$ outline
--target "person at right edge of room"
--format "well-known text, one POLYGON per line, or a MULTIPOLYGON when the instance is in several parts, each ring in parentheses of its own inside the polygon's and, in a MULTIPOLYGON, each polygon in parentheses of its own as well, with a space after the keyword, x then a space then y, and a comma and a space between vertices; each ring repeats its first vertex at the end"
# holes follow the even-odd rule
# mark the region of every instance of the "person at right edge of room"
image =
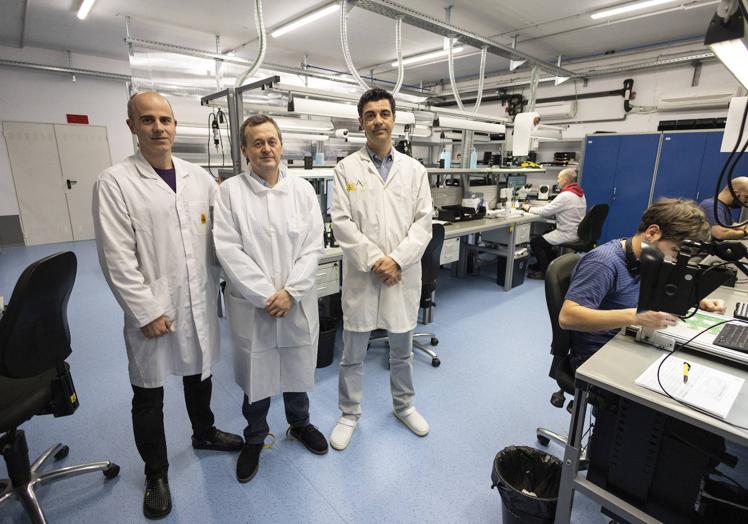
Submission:
POLYGON ((527 278, 543 279, 548 266, 555 256, 554 251, 555 246, 566 243, 578 241, 577 231, 579 224, 586 214, 586 200, 583 189, 577 182, 577 172, 570 167, 559 172, 557 182, 561 193, 551 202, 542 206, 531 207, 525 204, 522 209, 531 213, 547 218, 555 217, 556 223, 555 229, 543 235, 539 235, 532 238, 530 244, 538 263, 531 267, 527 278))
MULTIPOLYGON (((687 239, 699 241, 709 239, 709 226, 703 211, 696 202, 683 199, 663 198, 652 204, 643 214, 636 233, 630 238, 612 240, 586 253, 580 260, 574 270, 558 319, 560 328, 571 331, 571 344, 570 361, 572 369, 576 369, 618 333, 621 328, 631 325, 654 329, 662 329, 681 321, 675 316, 666 312, 652 311, 636 312, 640 288, 639 264, 642 242, 646 242, 660 250, 665 257, 676 257, 683 241, 687 239)), ((704 311, 723 312, 725 308, 723 300, 703 299, 698 306, 704 311)))
POLYGON ((177 125, 169 102, 155 91, 132 95, 127 106, 127 125, 138 140, 138 153, 101 172, 93 187, 93 218, 100 265, 107 282, 124 313, 124 332, 132 391, 132 422, 136 446, 145 464, 146 481, 143 502, 143 514, 149 518, 161 518, 170 513, 172 506, 167 474, 169 467, 163 417, 164 385, 169 375, 182 376, 186 408, 193 429, 192 448, 238 452, 244 444, 240 436, 217 430, 210 404, 212 393, 211 369, 219 357, 219 328, 216 310, 219 270, 210 239, 212 201, 217 187, 212 177, 201 167, 171 156, 177 125))
POLYGON ((390 352, 390 384, 395 416, 419 437, 429 433, 429 424, 416 410, 414 404, 412 336, 417 320, 421 291, 421 258, 432 235, 432 201, 426 169, 414 159, 392 148, 392 132, 395 121, 395 100, 386 90, 375 88, 365 92, 358 101, 359 122, 366 135, 366 145, 338 163, 335 169, 332 218, 336 238, 343 252, 342 304, 344 320, 343 342, 344 346, 339 375, 339 407, 342 413, 331 434, 330 445, 340 451, 347 447, 360 417, 363 392, 363 363, 372 329, 387 330, 390 352))
POLYGON ((714 239, 719 240, 737 240, 745 238, 748 234, 748 225, 738 228, 733 228, 725 227, 734 223, 732 212, 733 209, 741 209, 744 204, 748 204, 748 177, 739 177, 732 180, 732 192, 729 186, 725 186, 719 193, 717 199, 717 213, 715 216, 715 201, 714 197, 703 200, 699 204, 702 208, 711 227, 711 234, 714 239))

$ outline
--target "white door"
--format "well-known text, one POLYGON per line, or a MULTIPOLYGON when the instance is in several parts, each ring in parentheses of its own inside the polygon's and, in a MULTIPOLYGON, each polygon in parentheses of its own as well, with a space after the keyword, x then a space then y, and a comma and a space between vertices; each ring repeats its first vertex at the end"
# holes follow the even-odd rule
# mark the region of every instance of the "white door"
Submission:
POLYGON ((54 129, 52 124, 21 123, 3 122, 3 131, 8 151, 20 214, 25 244, 30 245, 71 241, 73 237, 66 199, 63 189, 63 179, 54 129))
POLYGON ((99 173, 111 165, 110 153, 106 127, 69 124, 70 125, 54 125, 59 155, 59 160, 62 167, 63 187, 67 201, 72 232, 74 240, 94 239, 93 223, 91 210, 93 185, 99 173))

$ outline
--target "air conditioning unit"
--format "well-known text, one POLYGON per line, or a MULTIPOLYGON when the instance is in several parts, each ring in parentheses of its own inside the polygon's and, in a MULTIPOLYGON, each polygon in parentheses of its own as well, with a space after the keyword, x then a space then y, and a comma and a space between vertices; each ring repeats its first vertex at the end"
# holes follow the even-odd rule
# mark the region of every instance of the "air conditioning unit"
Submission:
POLYGON ((727 109, 731 99, 737 95, 737 87, 730 90, 723 90, 703 91, 697 94, 688 92, 661 94, 657 102, 657 107, 659 111, 677 111, 696 110, 719 109, 727 109))
POLYGON ((570 101, 568 102, 558 102, 541 104, 537 104, 534 110, 540 114, 542 121, 546 122, 551 121, 563 120, 572 118, 576 112, 576 102, 570 101))

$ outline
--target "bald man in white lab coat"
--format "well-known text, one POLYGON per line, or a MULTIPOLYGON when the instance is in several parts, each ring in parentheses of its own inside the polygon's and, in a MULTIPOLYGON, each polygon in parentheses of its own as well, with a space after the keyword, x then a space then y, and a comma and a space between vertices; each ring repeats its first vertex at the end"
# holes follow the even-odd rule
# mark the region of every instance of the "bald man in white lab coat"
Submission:
POLYGON ((217 185, 204 169, 171 156, 177 123, 169 103, 156 92, 134 94, 128 104, 128 127, 138 139, 138 153, 102 172, 94 186, 93 214, 99 260, 104 275, 115 297, 124 311, 124 334, 133 393, 132 416, 136 446, 145 464, 146 481, 143 505, 144 515, 149 518, 165 517, 172 508, 167 474, 168 464, 163 418, 164 383, 169 375, 182 376, 186 406, 193 430, 192 445, 195 449, 239 451, 243 444, 241 437, 215 429, 210 403, 212 389, 211 370, 218 358, 219 336, 217 316, 218 269, 210 242, 211 208, 217 185))

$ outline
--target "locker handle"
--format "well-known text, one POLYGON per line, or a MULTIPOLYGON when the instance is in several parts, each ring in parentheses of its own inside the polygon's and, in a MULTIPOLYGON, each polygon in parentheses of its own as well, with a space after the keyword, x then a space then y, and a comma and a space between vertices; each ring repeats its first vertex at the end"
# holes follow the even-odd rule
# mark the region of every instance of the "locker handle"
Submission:
POLYGON ((613 193, 612 193, 615 198, 617 188, 615 186, 613 189, 613 193))
POLYGON ((66 179, 66 184, 68 189, 72 189, 72 186, 76 184, 79 181, 75 180, 66 179))

